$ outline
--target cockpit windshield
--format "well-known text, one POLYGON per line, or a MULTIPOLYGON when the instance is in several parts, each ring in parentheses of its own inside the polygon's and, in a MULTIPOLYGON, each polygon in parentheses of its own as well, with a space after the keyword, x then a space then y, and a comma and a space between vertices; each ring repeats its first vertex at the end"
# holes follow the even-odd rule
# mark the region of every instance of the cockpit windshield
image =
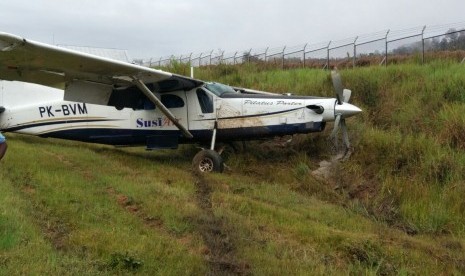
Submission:
POLYGON ((221 97, 224 93, 239 93, 232 88, 232 87, 219 83, 206 83, 204 87, 208 90, 216 95, 221 97))

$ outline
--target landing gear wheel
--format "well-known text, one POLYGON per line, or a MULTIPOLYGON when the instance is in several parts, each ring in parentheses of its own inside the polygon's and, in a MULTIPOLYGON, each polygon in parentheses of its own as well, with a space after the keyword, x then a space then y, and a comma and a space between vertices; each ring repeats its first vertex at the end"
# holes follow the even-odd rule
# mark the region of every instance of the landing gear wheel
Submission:
POLYGON ((223 172, 224 168, 224 165, 223 160, 221 157, 216 151, 212 150, 202 150, 195 155, 193 159, 193 167, 194 171, 200 173, 219 172, 223 172))

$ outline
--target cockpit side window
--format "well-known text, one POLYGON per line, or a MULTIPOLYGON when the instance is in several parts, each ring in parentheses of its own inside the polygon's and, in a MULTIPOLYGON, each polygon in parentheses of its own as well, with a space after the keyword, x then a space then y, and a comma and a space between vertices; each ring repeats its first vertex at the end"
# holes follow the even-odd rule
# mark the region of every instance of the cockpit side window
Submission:
POLYGON ((213 113, 213 97, 207 93, 207 92, 200 88, 196 90, 197 97, 199 101, 200 106, 202 111, 202 113, 213 113))
POLYGON ((219 83, 206 83, 204 87, 209 91, 220 97, 224 94, 227 93, 238 93, 232 87, 219 83))

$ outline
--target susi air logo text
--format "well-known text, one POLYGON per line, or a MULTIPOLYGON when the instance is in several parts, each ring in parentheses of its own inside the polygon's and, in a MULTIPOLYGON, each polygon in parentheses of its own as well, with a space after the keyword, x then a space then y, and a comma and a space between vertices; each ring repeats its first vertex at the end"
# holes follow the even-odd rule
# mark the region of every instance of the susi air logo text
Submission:
POLYGON ((157 127, 174 126, 173 122, 169 119, 166 117, 158 117, 160 118, 152 119, 137 118, 136 123, 137 128, 152 128, 157 127))

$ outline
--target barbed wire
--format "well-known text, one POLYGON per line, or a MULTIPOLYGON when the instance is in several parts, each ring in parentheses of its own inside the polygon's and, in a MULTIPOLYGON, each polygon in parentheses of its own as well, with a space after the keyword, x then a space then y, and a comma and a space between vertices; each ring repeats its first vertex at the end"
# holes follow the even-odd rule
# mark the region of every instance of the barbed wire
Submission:
POLYGON ((323 68, 328 68, 331 59, 352 59, 353 66, 355 66, 358 58, 362 56, 376 54, 385 56, 381 63, 387 64, 388 54, 394 52, 396 48, 402 47, 407 48, 408 45, 416 42, 422 44, 423 60, 424 62, 425 48, 425 40, 437 38, 453 33, 460 33, 465 32, 465 22, 454 23, 430 26, 420 26, 397 30, 384 30, 372 33, 331 41, 313 43, 309 42, 297 45, 287 46, 260 47, 241 50, 235 50, 226 52, 220 49, 216 50, 205 51, 201 53, 191 53, 180 55, 172 55, 155 58, 151 58, 147 60, 137 60, 139 64, 151 67, 161 67, 166 66, 174 62, 189 63, 193 66, 199 66, 225 64, 236 64, 253 61, 256 62, 261 61, 266 62, 272 60, 276 62, 279 58, 284 68, 286 59, 296 62, 306 66, 307 61, 316 62, 323 62, 323 68))

